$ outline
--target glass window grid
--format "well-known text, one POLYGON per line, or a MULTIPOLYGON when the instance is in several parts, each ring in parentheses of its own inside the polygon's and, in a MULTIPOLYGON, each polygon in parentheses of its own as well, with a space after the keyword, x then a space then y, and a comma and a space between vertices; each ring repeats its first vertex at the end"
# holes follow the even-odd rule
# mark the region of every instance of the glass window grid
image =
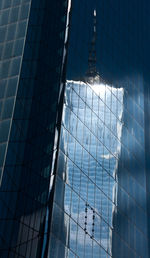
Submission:
MULTIPOLYGON (((87 233, 85 233, 85 221, 84 214, 81 215, 81 214, 79 212, 77 216, 74 217, 71 212, 69 213, 68 214, 68 210, 65 209, 63 212, 68 215, 69 215, 70 219, 78 230, 80 229, 80 235, 82 231, 83 237, 83 241, 84 243, 84 238, 87 234, 89 238, 90 236, 91 241, 94 241, 96 244, 101 246, 105 251, 109 253, 110 251, 108 245, 108 241, 106 246, 101 241, 101 237, 102 235, 103 237, 104 233, 106 237, 107 233, 106 234, 103 232, 99 231, 99 235, 97 238, 95 234, 95 238, 90 228, 92 223, 90 220, 87 224, 87 233), (81 216, 83 217, 79 217, 81 216)), ((108 228, 108 234, 112 230, 111 228, 103 218, 94 212, 97 222, 101 224, 101 223, 105 224, 103 225, 108 228)), ((83 213, 86 206, 86 202, 79 196, 79 198, 78 209, 80 206, 80 202, 82 202, 82 205, 80 210, 81 210, 83 213)), ((88 204, 87 208, 88 206, 89 215, 91 215, 92 217, 93 211, 91 214, 91 208, 88 204)), ((74 246, 74 250, 73 250, 76 254, 76 244, 72 246, 74 246)), ((76 193, 72 190, 71 191, 71 195, 76 193)), ((57 202, 54 204, 59 206, 57 202)), ((77 241, 77 233, 76 236, 76 240, 74 241, 77 241)), ((70 205, 70 211, 71 209, 72 205, 71 207, 70 205)), ((55 234, 55 232, 51 231, 55 234)), ((71 189, 69 186, 68 187, 71 189)), ((71 206, 71 203, 70 204, 71 206)))
MULTIPOLYGON (((129 174, 130 172, 130 171, 128 167, 125 168, 128 170, 129 174)), ((107 169, 103 167, 106 172, 109 173, 109 171, 105 170, 107 169)), ((85 146, 82 147, 85 148, 85 146)), ((102 166, 101 163, 100 166, 102 166)), ((88 151, 87 148, 86 150, 88 151)), ((142 184, 141 186, 143 187, 142 184)), ((69 135, 71 135, 70 133, 69 135)), ((74 138, 74 137, 73 136, 73 138, 74 138)), ((81 145, 81 142, 80 143, 81 145)), ((132 177, 132 174, 131 175, 132 177)), ((114 176, 115 178, 115 175, 114 176)))
MULTIPOLYGON (((108 197, 99 186, 95 185, 95 183, 89 178, 88 178, 87 183, 88 185, 88 182, 90 182, 94 185, 95 189, 97 189, 99 192, 99 196, 103 194, 103 196, 107 199, 110 204, 111 202, 111 207, 115 207, 113 206, 116 204, 112 203, 111 199, 109 199, 109 195, 108 197)), ((77 188, 75 187, 71 184, 68 185, 85 201, 83 202, 87 202, 88 201, 88 197, 85 191, 84 190, 85 196, 82 196, 81 193, 81 189, 79 193, 79 189, 75 189, 77 188)), ((128 199, 129 197, 132 202, 134 202, 137 207, 141 210, 141 207, 135 202, 135 198, 134 200, 126 191, 126 195, 128 195, 128 199)), ((83 171, 80 170, 80 182, 81 182, 81 178, 82 174, 84 174, 84 178, 83 180, 84 186, 85 184, 85 177, 87 177, 89 176, 85 174, 83 172, 83 171)), ((107 223, 112 223, 111 218, 112 218, 111 215, 110 209, 108 209, 108 213, 109 215, 110 213, 110 217, 108 214, 108 220, 107 223)), ((137 222, 133 220, 135 219, 130 218, 129 220, 137 226, 136 223, 137 222)), ((120 186, 120 190, 121 188, 124 193, 125 193, 126 190, 124 189, 120 186)), ((100 216, 103 216, 103 213, 99 212, 100 216)), ((142 209, 145 214, 146 215, 145 211, 142 209)), ((81 183, 80 183, 78 184, 81 186, 81 183)), ((106 218, 106 213, 105 215, 105 220, 106 218)), ((102 205, 99 207, 103 207, 102 205)), ((141 233, 143 234, 142 230, 141 233)), ((76 165, 73 166, 76 167, 76 165)), ((86 190, 87 188, 87 187, 86 185, 86 190)), ((107 201, 103 202, 106 203, 106 202, 107 201)), ((110 205, 107 206, 110 207, 110 205)), ((129 208, 125 209, 128 210, 128 209, 129 208)), ((99 211, 97 210, 96 210, 97 212, 99 211)), ((111 224, 110 226, 112 226, 111 224)), ((126 215, 127 217, 127 214, 126 215)))
POLYGON ((79 104, 79 99, 78 102, 79 104))
MULTIPOLYGON (((89 184, 94 187, 94 192, 97 188, 97 191, 99 191, 100 195, 103 196, 108 199, 108 200, 111 204, 112 205, 114 204, 112 200, 106 195, 100 187, 101 186, 96 185, 88 176, 89 175, 84 174, 83 171, 81 171, 81 169, 77 168, 78 167, 74 164, 75 169, 73 170, 76 171, 78 169, 80 174, 79 184, 80 185, 76 187, 77 183, 76 185, 72 179, 70 182, 67 180, 66 179, 66 183, 71 187, 72 187, 75 192, 83 198, 85 202, 88 201, 88 194, 86 193, 88 193, 87 189, 88 191, 88 186, 89 184), (86 181, 86 185, 85 183, 86 181)), ((94 196, 96 194, 93 194, 93 198, 94 196)), ((74 179, 75 181, 75 176, 74 179)), ((94 201, 94 198, 93 199, 94 201)))
MULTIPOLYGON (((121 49, 121 45, 120 43, 122 42, 118 42, 114 40, 115 39, 108 37, 107 39, 107 37, 109 33, 107 34, 106 35, 107 40, 111 40, 116 44, 117 44, 118 47, 120 52, 122 51, 121 49)), ((128 46, 126 46, 125 52, 128 56, 129 55, 128 50, 128 46)), ((134 252, 133 255, 134 256, 130 255, 132 257, 137 257, 138 255, 139 254, 134 252)), ((132 86, 136 86, 136 87, 138 86, 134 85, 135 84, 134 80, 131 79, 133 78, 128 78, 132 80, 132 86)), ((123 65, 122 65, 120 70, 116 72, 118 72, 118 73, 122 71, 123 71, 123 65)), ((117 30, 119 26, 120 25, 118 25, 115 31, 116 31, 116 34, 115 34, 118 40, 117 34, 117 30)), ((136 72, 133 68, 134 67, 130 68, 132 67, 128 68, 131 69, 133 71, 133 75, 135 71, 136 72)), ((127 252, 123 252, 120 254, 124 255, 128 253, 127 252)), ((80 56, 78 55, 81 53, 75 53, 79 56, 78 60, 80 60, 80 56)), ((111 51, 110 50, 110 55, 112 55, 111 51)), ((112 58, 114 58, 114 61, 115 59, 114 55, 112 58)), ((106 28, 102 28, 105 30, 106 30, 106 28)), ((138 56, 136 60, 138 61, 138 56)), ((73 65, 71 69, 74 68, 73 65)), ((82 62, 83 65, 83 60, 81 60, 82 62)), ((127 25, 130 26, 130 24, 127 25)), ((126 28, 123 29, 126 30, 126 28)), ((117 13, 116 11, 115 13, 117 13)), ((113 9, 113 6, 112 7, 113 9)), ((132 178, 132 175, 131 176, 132 178)), ((138 185, 138 182, 137 183, 138 185)), ((119 244, 119 241, 118 242, 119 244)))
POLYGON ((2 60, 6 60, 17 57, 17 56, 21 56, 22 54, 22 52, 18 54, 18 52, 16 55, 16 49, 15 51, 16 46, 18 46, 20 40, 21 42, 21 39, 24 43, 24 37, 20 37, 20 38, 14 40, 10 40, 6 42, 8 43, 0 43, 0 47, 2 48, 1 59, 2 60), (6 56, 5 53, 6 55, 7 45, 8 45, 12 45, 11 50, 11 51, 9 54, 8 52, 6 56))
MULTIPOLYGON (((83 224, 81 219, 81 223, 79 222, 80 220, 78 215, 78 220, 76 216, 76 220, 74 216, 72 218, 71 212, 69 214, 68 210, 65 209, 65 213, 66 211, 68 215, 71 216, 71 217, 75 224, 76 224, 84 230, 84 222, 83 224)), ((96 235, 95 234, 95 237, 92 237, 93 240, 97 242, 97 244, 99 244, 103 246, 104 250, 105 249, 105 245, 102 245, 102 243, 101 243, 95 239, 97 239, 96 235)), ((79 195, 80 203, 82 200, 83 204, 84 204, 88 203, 79 195)), ((66 187, 70 189, 70 193, 71 191, 75 192, 74 191, 70 185, 69 187, 66 183, 65 185, 66 187)), ((122 237, 119 232, 116 232, 117 235, 118 233, 118 235, 122 240, 122 241, 126 242, 125 241, 122 237)), ((101 221, 104 223, 105 220, 102 220, 105 218, 101 218, 101 221)), ((106 226, 107 224, 109 228, 110 227, 107 223, 106 221, 105 224, 106 226)), ((90 233, 87 232, 87 234, 91 237, 90 233)), ((110 250, 105 250, 106 251, 111 252, 110 250)), ((130 247, 129 245, 129 248, 133 248, 133 246, 130 247)), ((88 204, 88 206, 90 210, 90 206, 88 204)), ((78 203, 78 207, 79 209, 79 205, 78 203)), ((71 210, 71 206, 70 206, 70 210, 71 210)), ((134 227, 136 228, 136 224, 134 227)), ((108 247, 107 245, 107 249, 109 249, 108 247)), ((76 193, 77 195, 79 194, 77 193, 76 193)), ((68 196, 68 195, 69 194, 65 195, 68 196)), ((103 231, 106 232, 106 231, 107 230, 103 231)), ((127 245, 129 244, 127 243, 126 243, 127 245)), ((102 235, 104 234, 103 232, 102 235)), ((71 201, 70 204, 71 205, 71 201)), ((98 216, 99 218, 99 215, 98 216)), ((145 239, 146 241, 146 238, 145 239)), ((111 256, 111 253, 110 254, 111 256)))
MULTIPOLYGON (((74 117, 76 117, 76 120, 81 121, 81 123, 83 123, 85 128, 87 128, 88 131, 91 131, 91 129, 90 130, 89 125, 85 124, 84 124, 83 120, 82 122, 81 119, 78 117, 77 116, 75 112, 71 111, 74 117)), ((91 132, 92 134, 97 140, 100 144, 105 144, 99 140, 101 139, 98 139, 96 135, 92 132, 91 132)), ((113 154, 115 153, 111 153, 113 156, 117 158, 118 157, 113 154)), ((115 138, 117 139, 116 135, 115 138)), ((67 130, 69 129, 67 128, 66 128, 67 130)), ((70 128, 69 131, 71 131, 70 128)), ((108 151, 109 151, 109 150, 108 149, 108 151)))
MULTIPOLYGON (((119 121, 121 122, 119 118, 120 117, 117 117, 115 113, 108 107, 107 106, 103 100, 97 95, 100 100, 101 103, 103 103, 104 107, 108 108, 106 109, 110 111, 110 115, 111 113, 115 118, 116 116, 117 121, 119 122, 119 121)), ((137 122, 139 121, 136 121, 137 125, 138 126, 140 127, 144 135, 144 131, 142 126, 141 128, 141 125, 137 122)), ((139 141, 139 138, 137 137, 136 136, 137 135, 133 135, 133 137, 135 137, 136 141, 139 141)), ((86 103, 86 99, 85 102, 86 106, 91 109, 91 107, 86 103)), ((119 101, 122 106, 122 102, 121 102, 116 98, 117 99, 117 103, 119 103, 119 101)), ((76 88, 75 87, 71 88, 75 91, 76 91, 76 88)), ((128 115, 128 116, 130 115, 129 111, 127 109, 128 115)), ((127 127, 129 126, 125 124, 124 124, 123 125, 127 127)), ((132 115, 132 119, 135 120, 135 119, 132 115)), ((80 98, 82 97, 78 95, 79 99, 80 98)), ((96 95, 95 92, 92 94, 96 95)), ((90 87, 89 84, 88 87, 90 87)), ((77 92, 76 92, 77 94, 79 93, 77 92)), ((93 112, 95 111, 93 110, 92 110, 93 112)), ((101 120, 101 119, 99 116, 100 120, 101 120)), ((129 132, 130 132, 130 131, 128 128, 129 132)), ((140 141, 139 143, 141 144, 140 141)), ((97 113, 96 115, 98 115, 97 113)), ((84 99, 83 100, 84 102, 84 99)), ((144 118, 144 115, 143 116, 144 118)), ((117 134, 116 135, 117 137, 117 134)))
MULTIPOLYGON (((137 159, 137 163, 139 163, 140 164, 140 162, 139 159, 137 159)), ((80 96, 77 97, 80 98, 80 96)), ((76 115, 76 113, 74 113, 76 115)), ((135 140, 137 140, 137 138, 135 140)), ((121 142, 120 144, 122 144, 121 142)), ((90 108, 90 107, 87 107, 90 108)), ((125 125, 124 126, 125 127, 125 125)), ((116 135, 116 136, 118 136, 116 135)), ((134 155, 134 153, 133 154, 134 155)), ((86 104, 86 103, 85 104, 86 104)), ((114 114, 113 114, 114 115, 114 114)), ((119 121, 119 120, 118 120, 119 121)), ((83 122, 83 121, 82 121, 83 122)), ((105 125, 106 126, 106 125, 105 125)), ((113 132, 112 132, 113 133, 113 132)), ((116 137, 117 138, 117 137, 116 137)), ((127 147, 127 146, 126 146, 127 147)), ((141 164, 142 165, 142 164, 141 164)))
MULTIPOLYGON (((7 69, 8 71, 5 76, 5 72, 3 73, 1 77, 7 77, 8 78, 3 97, 3 109, 1 109, 1 118, 2 120, 6 119, 11 118, 11 114, 13 109, 14 102, 14 98, 12 98, 16 93, 16 91, 13 86, 12 96, 8 97, 6 94, 10 77, 12 77, 13 79, 14 74, 14 70, 12 74, 11 75, 11 71, 14 66, 14 62, 19 60, 19 64, 20 63, 20 59, 16 59, 16 56, 15 59, 13 55, 14 49, 14 45, 16 41, 16 37, 15 35, 17 30, 18 18, 16 15, 16 19, 17 23, 12 23, 11 19, 10 21, 11 16, 13 13, 12 6, 8 9, 2 11, 1 22, 2 22, 0 28, 5 30, 5 34, 4 43, 1 44, 3 51, 1 55, 1 59, 4 65, 4 60, 9 60, 5 62, 6 66, 8 62, 8 67, 7 69), (13 37, 11 41, 8 42, 7 41, 8 29, 11 28, 11 31, 10 31, 13 37), (12 29, 11 27, 14 25, 14 26, 15 31, 13 33, 12 29), (5 16, 7 16, 4 22, 3 18, 5 16), (13 103, 9 109, 10 103, 11 105, 10 101, 13 103), (9 43, 9 50, 7 47, 9 43), (6 102, 9 102, 9 106, 8 105, 6 102), (9 21, 11 22, 9 25, 9 21)), ((16 72, 15 70, 15 75, 19 73, 19 71, 18 69, 16 72)), ((23 6, 22 5, 18 6, 18 14, 19 12, 19 7, 23 6)), ((21 55, 23 53, 20 53, 20 57, 21 55)), ((16 88, 17 86, 17 81, 16 83, 16 88)), ((11 4, 13 4, 12 2, 11 0, 11 4)), ((22 48, 23 50, 23 46, 22 44, 22 48)), ((2 64, 2 68, 4 67, 2 64)), ((19 65, 18 68, 19 69, 19 65)))
MULTIPOLYGON (((90 154, 86 148, 85 150, 85 147, 81 145, 82 148, 84 148, 82 149, 86 151, 86 156, 87 154, 90 158, 91 156, 91 158, 95 163, 96 161, 100 168, 101 167, 104 171, 104 172, 108 174, 112 179, 113 181, 113 179, 115 180, 115 178, 114 178, 115 176, 113 177, 113 175, 110 174, 108 170, 105 170, 107 169, 103 166, 103 162, 101 163, 98 162, 93 155, 90 154)), ((73 149, 73 156, 69 155, 68 151, 66 151, 67 156, 74 162, 75 162, 75 158, 74 160, 75 155, 75 151, 73 149)), ((77 141, 80 146, 80 143, 72 136, 71 135, 68 130, 68 134, 72 137, 70 138, 73 138, 77 145, 77 141)), ((76 165, 79 166, 78 162, 76 165)), ((61 150, 63 151, 62 147, 61 150)), ((84 171, 85 174, 85 170, 82 171, 84 171)), ((83 169, 83 167, 81 168, 83 169)))
POLYGON ((26 3, 30 3, 32 1, 30 0, 22 0, 24 1, 20 0, 6 0, 8 1, 2 0, 0 4, 0 9, 4 11, 5 10, 9 9, 13 7, 19 6, 26 3))
MULTIPOLYGON (((15 236, 18 233, 18 237, 15 240, 15 237, 12 233, 12 238, 10 238, 11 241, 9 242, 10 246, 14 244, 13 240, 16 241, 19 246, 15 248, 16 252, 16 256, 18 252, 24 253, 24 257, 28 256, 35 257, 37 254, 34 253, 37 252, 38 246, 37 236, 35 241, 37 241, 37 243, 35 244, 34 245, 33 236, 35 236, 35 234, 34 227, 35 229, 35 224, 38 224, 37 226, 38 228, 38 232, 37 234, 39 237, 39 241, 41 237, 40 235, 41 229, 39 223, 34 221, 41 220, 41 225, 43 225, 44 224, 43 217, 44 219, 45 207, 42 206, 38 204, 41 203, 43 196, 36 201, 29 196, 29 203, 30 206, 32 201, 33 201, 33 207, 32 205, 33 210, 31 210, 29 211, 28 203, 27 202, 27 207, 24 202, 19 207, 20 210, 18 211, 17 207, 14 203, 12 197, 13 199, 13 193, 9 192, 9 189, 6 189, 11 199, 9 200, 8 201, 9 203, 13 204, 12 210, 13 211, 9 210, 8 214, 13 218, 17 216, 19 217, 18 220, 18 224, 16 223, 16 219, 15 221, 12 220, 13 225, 14 223, 14 230, 9 229, 10 233, 12 231, 14 232, 15 230, 15 236), (23 234, 20 236, 22 232, 24 232, 23 228, 25 227, 21 225, 21 221, 22 222, 24 223, 24 219, 28 217, 29 220, 33 217, 31 214, 32 213, 33 214, 34 213, 34 218, 32 218, 32 230, 30 227, 29 233, 31 237, 31 241, 30 239, 24 243, 21 242, 21 237, 22 239, 23 234), (34 208, 38 210, 37 211, 37 215, 36 213, 35 215, 34 208), (13 216, 12 212, 16 212, 16 215, 13 216), (26 252, 25 254, 27 247, 28 249, 28 255, 26 252), (26 216, 24 215, 28 213, 28 216, 26 216), (31 230, 32 232, 34 234, 31 234, 31 230), (16 229, 15 226, 17 224, 17 225, 16 229), (19 229, 19 225, 20 227, 20 232, 19 229), (21 214, 20 216, 17 214, 21 214), (18 232, 17 233, 17 228, 18 230, 18 232), (19 240, 20 237, 20 242, 19 240), (31 202, 30 201, 31 200, 32 200, 31 202), (22 207, 22 211, 21 209, 22 207), (43 215, 42 213, 43 211, 43 215), (12 240, 12 244, 11 242, 12 240), (23 249, 24 247, 24 251, 23 249)), ((21 142, 14 143, 14 146, 10 146, 12 147, 12 151, 13 153, 13 148, 16 144, 17 147, 19 143, 20 150, 21 148, 20 152, 22 152, 22 143, 24 138, 27 137, 26 133, 23 131, 25 131, 24 126, 25 123, 26 125, 26 120, 22 119, 19 125, 19 119, 14 119, 18 126, 18 132, 17 130, 13 132, 14 136, 18 139, 16 140, 21 139, 21 142), (18 138, 16 137, 16 134, 20 133, 20 127, 22 128, 23 134, 24 132, 25 134, 23 140, 22 137, 18 138)), ((15 165, 13 166, 12 164, 11 169, 11 174, 9 179, 8 177, 8 181, 11 182, 11 176, 18 174, 18 175, 22 174, 19 172, 23 172, 24 168, 26 165, 26 164, 22 166, 22 170, 20 169, 21 165, 19 164, 19 159, 17 159, 16 172, 15 169, 15 165)), ((18 190, 18 201, 19 203, 20 194, 22 197, 22 191, 21 191, 16 187, 19 185, 14 185, 14 189, 15 189, 17 193, 18 190)), ((9 175, 10 171, 10 168, 8 165, 5 169, 6 172, 5 175, 9 175), (9 167, 9 171, 7 171, 8 167, 9 167)), ((44 150, 41 156, 41 163, 43 163, 43 161, 45 158, 44 153, 45 155, 44 150)), ((4 225, 8 224, 7 225, 7 228, 9 228, 9 221, 5 220, 4 225)), ((28 163, 28 170, 30 171, 31 168, 30 167, 31 164, 28 163)), ((40 181, 40 183, 42 186, 42 184, 41 180, 39 180, 38 185, 40 181)), ((29 140, 27 145, 30 144, 30 139, 27 140, 29 140)), ((41 193, 39 190, 39 198, 41 193)), ((11 0, 11 3, 15 1, 13 0, 11 0)), ((37 177, 36 173, 35 175, 35 179, 37 177)), ((24 200, 24 196, 23 195, 22 200, 24 200)), ((13 143, 14 141, 14 139, 12 136, 13 143)), ((26 1, 22 0, 22 3, 26 1)), ((41 145, 42 143, 42 139, 40 143, 41 145)), ((40 161, 38 161, 38 164, 40 164, 40 161)), ((49 179, 47 179, 47 180, 49 184, 49 179)), ((27 189, 22 189, 24 190, 27 191, 27 189)), ((19 101, 22 101, 22 99, 20 100, 19 98, 19 101)), ((26 234, 26 229, 25 231, 25 236, 26 234)), ((8 2, 7 0, 4 2, 8 2)), ((15 114, 16 116, 19 114, 15 114)), ((6 236, 6 240, 8 239, 6 236)), ((9 160, 8 163, 6 164, 9 164, 9 160)), ((5 200, 6 202, 7 203, 7 200, 5 200)), ((42 11, 41 8, 40 11, 42 11)), ((39 167, 38 170, 40 170, 39 167)), ((24 119, 24 114, 23 117, 24 119)), ((43 139, 43 134, 42 137, 43 139)), ((16 147, 15 150, 16 152, 16 147)), ((35 166, 35 161, 34 164, 35 166)), ((44 169, 44 164, 43 167, 44 169)), ((48 188, 47 191, 48 193, 48 188)))
MULTIPOLYGON (((139 163, 137 160, 137 164, 138 162, 141 167, 142 165, 142 163, 141 165, 139 160, 139 163)), ((114 156, 114 153, 113 152, 110 154, 114 156)), ((111 150, 107 148, 108 152, 111 150)), ((118 159, 118 156, 116 156, 114 157, 118 159)), ((131 155, 135 156, 134 153, 131 155)), ((74 115, 76 116, 75 112, 74 115)), ((114 137, 113 133, 112 136, 114 137)), ((105 144, 103 143, 102 143, 103 145, 105 144)), ((119 144, 121 144, 120 142, 119 144)), ((79 119, 79 118, 78 117, 78 119, 79 119)), ((71 131, 71 130, 70 129, 70 131, 71 131)), ((112 140, 112 137, 111 138, 112 140)), ((99 139, 98 140, 99 142, 99 139)), ((119 140, 118 139, 118 141, 119 141, 119 140)))

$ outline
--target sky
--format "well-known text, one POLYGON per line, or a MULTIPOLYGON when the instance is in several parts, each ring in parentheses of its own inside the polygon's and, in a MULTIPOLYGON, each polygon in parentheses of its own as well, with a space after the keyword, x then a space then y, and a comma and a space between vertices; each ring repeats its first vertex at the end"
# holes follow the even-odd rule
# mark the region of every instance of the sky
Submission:
POLYGON ((126 78, 130 76, 134 77, 138 74, 147 74, 149 67, 150 49, 149 51, 150 41, 150 37, 149 33, 150 29, 150 20, 149 16, 150 8, 150 2, 147 0, 142 1, 134 0, 131 1, 127 0, 100 0, 102 1, 94 0, 85 1, 87 0, 72 0, 72 10, 70 26, 69 53, 68 58, 67 79, 77 79, 84 76, 87 70, 88 62, 88 55, 90 43, 92 38, 93 20, 93 10, 96 9, 97 15, 97 40, 96 44, 97 64, 96 62, 98 72, 105 80, 120 86, 119 84, 125 83, 126 78))

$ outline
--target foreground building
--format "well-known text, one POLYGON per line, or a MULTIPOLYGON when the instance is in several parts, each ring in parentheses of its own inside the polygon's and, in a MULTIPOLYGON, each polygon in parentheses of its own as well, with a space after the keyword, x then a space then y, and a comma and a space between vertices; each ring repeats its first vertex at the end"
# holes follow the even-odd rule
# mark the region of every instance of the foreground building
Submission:
POLYGON ((1 15, 0 22, 0 55, 1 59, 0 80, 0 169, 1 175, 0 198, 0 257, 32 258, 37 257, 64 258, 71 257, 100 257, 127 258, 149 257, 149 120, 149 74, 148 50, 150 38, 146 32, 150 23, 147 11, 150 7, 147 1, 137 1, 122 3, 118 0, 113 3, 106 1, 72 1, 72 7, 70 1, 26 0, 3 0, 0 4, 1 15))
POLYGON ((0 53, 1 57, 0 68, 0 113, 1 117, 0 126, 0 169, 1 173, 0 200, 0 257, 41 257, 44 244, 45 221, 48 202, 48 198, 53 150, 57 106, 60 90, 60 82, 62 82, 62 61, 65 57, 64 52, 64 39, 66 32, 66 28, 68 3, 64 1, 55 1, 21 0, 5 1, 0 1, 1 18, 0 19, 0 53))

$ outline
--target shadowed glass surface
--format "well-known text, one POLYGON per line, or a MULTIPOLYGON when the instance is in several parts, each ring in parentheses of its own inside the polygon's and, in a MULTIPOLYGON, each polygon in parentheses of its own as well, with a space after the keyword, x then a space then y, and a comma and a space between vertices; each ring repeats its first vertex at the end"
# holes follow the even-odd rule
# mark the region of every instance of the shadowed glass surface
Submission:
POLYGON ((147 1, 122 2, 118 1, 72 1, 72 9, 70 25, 70 37, 68 47, 67 74, 66 86, 62 120, 58 162, 57 166, 51 234, 51 245, 57 242, 51 254, 54 258, 54 249, 58 257, 97 257, 130 258, 149 257, 148 222, 147 198, 148 194, 147 187, 148 183, 147 178, 146 162, 145 139, 148 129, 146 120, 145 100, 149 102, 145 94, 146 58, 142 49, 146 48, 149 55, 147 42, 143 37, 148 19, 144 18, 142 14, 146 7, 147 1), (95 85, 89 82, 94 80, 88 80, 91 45, 94 54, 91 60, 95 62, 91 68, 104 79, 95 85), (96 17, 96 34, 93 40, 93 9, 96 17), (58 216, 56 221, 56 213, 58 216))
POLYGON ((44 0, 1 0, 0 3, 0 257, 5 258, 30 258, 41 257, 43 245, 43 238, 49 237, 50 231, 45 231, 45 220, 47 208, 49 205, 48 197, 51 172, 51 163, 53 152, 54 137, 57 107, 60 86, 60 82, 66 26, 66 15, 68 2, 58 0, 54 1, 44 0))
POLYGON ((150 97, 149 86, 150 35, 149 31, 150 23, 149 15, 150 11, 150 2, 146 0, 121 1, 117 0, 72 0, 70 19, 69 12, 70 1, 54 0, 0 0, 0 7, 0 158, 0 172, 1 176, 0 201, 0 257, 5 258, 17 257, 32 258, 44 257, 57 258, 94 257, 133 258, 148 258, 150 229, 149 225, 150 207, 149 165, 150 147, 150 136, 149 132, 150 124, 150 97), (105 79, 107 84, 103 80, 93 84, 88 80, 87 75, 91 76, 93 72, 105 79), (69 31, 69 41, 66 39, 69 31))

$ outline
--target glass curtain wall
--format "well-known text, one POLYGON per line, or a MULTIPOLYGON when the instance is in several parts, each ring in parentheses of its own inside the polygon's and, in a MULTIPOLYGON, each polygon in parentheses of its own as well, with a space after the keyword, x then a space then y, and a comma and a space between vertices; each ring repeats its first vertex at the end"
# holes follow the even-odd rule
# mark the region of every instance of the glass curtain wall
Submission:
POLYGON ((68 47, 68 53, 66 83, 61 130, 55 185, 54 201, 52 215, 50 247, 52 247, 50 257, 65 257, 111 257, 115 258, 128 257, 133 258, 144 257, 148 258, 147 212, 145 159, 144 90, 143 64, 141 60, 142 46, 146 45, 142 37, 145 21, 142 16, 142 11, 145 4, 138 1, 132 3, 119 1, 86 1, 72 1, 72 7, 70 27, 70 35, 68 47), (92 59, 94 63, 93 68, 96 78, 87 78, 89 71, 89 63, 92 59), (93 38, 93 27, 96 23, 96 32, 93 38), (92 15, 96 9, 96 22, 92 15))

